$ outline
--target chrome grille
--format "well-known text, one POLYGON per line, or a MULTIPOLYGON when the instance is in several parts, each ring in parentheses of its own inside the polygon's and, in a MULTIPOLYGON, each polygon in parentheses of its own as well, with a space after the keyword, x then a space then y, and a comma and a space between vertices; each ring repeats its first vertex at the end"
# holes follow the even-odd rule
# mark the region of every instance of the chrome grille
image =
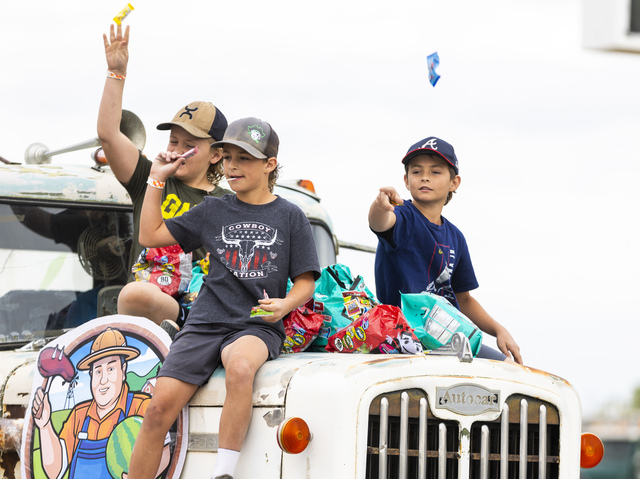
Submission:
POLYGON ((553 479, 559 477, 559 443, 559 417, 557 409, 552 405, 534 398, 515 395, 509 398, 502 409, 501 418, 492 422, 475 422, 471 429, 470 454, 470 477, 510 479, 523 479, 527 478, 544 479, 553 479))
POLYGON ((504 405, 499 418, 494 421, 479 421, 472 424, 469 441, 461 441, 460 424, 456 421, 444 421, 433 416, 429 407, 427 395, 423 390, 414 389, 379 395, 370 405, 367 444, 366 479, 457 479, 460 471, 469 471, 468 477, 475 479, 557 479, 559 471, 559 413, 553 405, 534 398, 517 395, 509 397, 504 405))

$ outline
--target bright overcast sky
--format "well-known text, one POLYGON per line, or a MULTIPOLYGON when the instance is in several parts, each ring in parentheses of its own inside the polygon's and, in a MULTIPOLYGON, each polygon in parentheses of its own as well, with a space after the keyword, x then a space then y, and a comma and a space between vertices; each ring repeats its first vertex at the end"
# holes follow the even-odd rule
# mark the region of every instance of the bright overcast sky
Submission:
MULTIPOLYGON (((459 159, 463 184, 443 214, 466 234, 480 285, 474 294, 494 317, 507 326, 521 346, 526 364, 564 376, 578 388, 586 414, 593 412, 609 401, 627 401, 640 379, 633 342, 638 336, 639 255, 637 245, 640 108, 640 54, 606 53, 582 49, 581 0, 487 0, 382 2, 331 0, 317 2, 245 0, 241 2, 132 0, 135 9, 124 23, 131 26, 130 59, 124 106, 139 115, 147 129, 147 156, 166 148, 167 134, 154 129, 190 100, 212 100, 230 120, 253 115, 271 123, 281 138, 280 160, 285 178, 303 177, 313 180, 341 240, 376 245, 365 216, 379 186, 391 185, 404 192, 400 160, 409 145, 433 134, 453 143, 459 159), (433 88, 428 81, 426 56, 436 50, 440 57, 440 82, 433 88)), ((3 3, 3 25, 0 31, 0 156, 20 162, 29 143, 42 142, 53 150, 95 137, 95 122, 106 69, 101 36, 126 1, 103 0, 99 2, 26 0, 3 3)), ((373 286, 372 258, 345 254, 338 258, 373 286)), ((87 151, 53 159, 55 163, 90 161, 87 151)))

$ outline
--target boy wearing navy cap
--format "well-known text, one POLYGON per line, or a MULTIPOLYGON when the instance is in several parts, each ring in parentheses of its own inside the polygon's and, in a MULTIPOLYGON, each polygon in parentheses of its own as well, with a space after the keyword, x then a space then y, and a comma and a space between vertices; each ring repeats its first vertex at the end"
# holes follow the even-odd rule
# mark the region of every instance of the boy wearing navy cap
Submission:
POLYGON ((444 140, 434 137, 428 137, 411 146, 402 160, 405 168, 404 182, 413 199, 404 202, 394 187, 383 187, 371 206, 369 214, 369 226, 379 239, 375 262, 376 294, 382 303, 401 306, 400 294, 427 292, 444 296, 484 332, 496 337, 498 347, 505 355, 483 345, 477 356, 483 358, 511 360, 523 365, 518 345, 506 328, 493 319, 469 292, 478 286, 465 238, 459 229, 442 216, 442 209, 450 200, 460 184, 458 161, 453 147, 444 140))

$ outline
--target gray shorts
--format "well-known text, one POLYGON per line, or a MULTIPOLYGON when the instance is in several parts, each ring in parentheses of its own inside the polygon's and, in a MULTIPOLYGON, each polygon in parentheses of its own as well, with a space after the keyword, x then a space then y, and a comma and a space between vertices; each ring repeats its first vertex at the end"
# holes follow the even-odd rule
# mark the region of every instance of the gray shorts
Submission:
POLYGON ((217 367, 222 365, 221 360, 221 351, 229 344, 243 336, 248 335, 254 336, 262 340, 268 348, 269 354, 268 359, 278 358, 283 346, 283 340, 277 332, 268 326, 263 327, 253 324, 248 325, 243 329, 236 329, 217 324, 195 324, 191 325, 187 323, 176 335, 158 375, 169 377, 200 386, 207 382, 217 367))
POLYGON ((480 349, 476 357, 484 359, 491 359, 495 360, 504 361, 507 357, 500 351, 492 348, 483 344, 482 344, 480 349))

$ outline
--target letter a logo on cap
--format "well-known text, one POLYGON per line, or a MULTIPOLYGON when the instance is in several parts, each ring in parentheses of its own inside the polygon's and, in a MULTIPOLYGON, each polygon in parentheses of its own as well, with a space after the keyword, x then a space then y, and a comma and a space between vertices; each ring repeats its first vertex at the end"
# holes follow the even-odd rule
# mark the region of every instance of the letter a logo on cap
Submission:
POLYGON ((435 138, 431 138, 422 145, 421 148, 424 148, 428 146, 432 149, 435 150, 437 150, 437 139, 435 138))

